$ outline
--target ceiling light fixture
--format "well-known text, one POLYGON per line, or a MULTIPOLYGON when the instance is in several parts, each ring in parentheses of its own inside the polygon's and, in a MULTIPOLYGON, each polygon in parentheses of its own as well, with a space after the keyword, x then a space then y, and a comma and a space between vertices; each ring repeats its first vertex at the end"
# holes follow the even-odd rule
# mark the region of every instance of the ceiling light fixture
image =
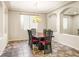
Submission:
POLYGON ((34 3, 34 5, 35 9, 39 9, 39 4, 40 0, 35 0, 34 3))

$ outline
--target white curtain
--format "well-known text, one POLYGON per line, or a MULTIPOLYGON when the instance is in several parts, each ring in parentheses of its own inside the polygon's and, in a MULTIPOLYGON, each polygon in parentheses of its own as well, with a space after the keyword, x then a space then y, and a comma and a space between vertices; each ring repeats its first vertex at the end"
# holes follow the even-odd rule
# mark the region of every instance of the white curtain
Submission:
POLYGON ((37 24, 33 22, 33 20, 32 16, 28 15, 21 15, 21 28, 25 30, 33 28, 37 28, 37 24))

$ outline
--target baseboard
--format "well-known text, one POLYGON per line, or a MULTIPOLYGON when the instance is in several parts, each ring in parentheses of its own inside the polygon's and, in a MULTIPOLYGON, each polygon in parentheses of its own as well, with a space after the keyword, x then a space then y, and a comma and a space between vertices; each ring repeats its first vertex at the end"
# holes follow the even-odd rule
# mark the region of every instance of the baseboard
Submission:
POLYGON ((27 40, 29 39, 19 38, 9 38, 8 42, 9 41, 19 41, 24 40, 22 41, 27 40))

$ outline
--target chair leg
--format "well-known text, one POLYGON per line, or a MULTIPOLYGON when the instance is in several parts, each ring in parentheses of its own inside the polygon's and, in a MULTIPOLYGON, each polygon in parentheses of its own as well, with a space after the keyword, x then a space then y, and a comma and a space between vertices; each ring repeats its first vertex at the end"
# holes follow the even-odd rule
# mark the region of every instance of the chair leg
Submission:
POLYGON ((52 53, 52 45, 50 43, 50 53, 52 53))
POLYGON ((45 49, 46 51, 46 45, 44 45, 44 54, 46 54, 45 49))
POLYGON ((45 48, 46 46, 44 46, 44 54, 46 54, 46 52, 48 53, 52 53, 52 47, 51 44, 50 45, 47 45, 47 50, 46 50, 46 48, 45 48), (47 51, 45 52, 45 51, 47 51))
POLYGON ((45 53, 45 45, 44 47, 44 55, 45 53))

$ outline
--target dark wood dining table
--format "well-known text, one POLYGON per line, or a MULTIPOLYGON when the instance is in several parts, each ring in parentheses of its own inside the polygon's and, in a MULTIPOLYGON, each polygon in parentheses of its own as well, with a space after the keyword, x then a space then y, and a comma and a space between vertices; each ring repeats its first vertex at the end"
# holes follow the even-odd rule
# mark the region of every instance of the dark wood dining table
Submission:
MULTIPOLYGON (((39 39, 44 38, 45 38, 49 37, 42 33, 38 33, 35 35, 32 36, 39 39)), ((53 35, 50 37, 55 37, 53 35)))
MULTIPOLYGON (((47 36, 43 33, 38 33, 35 35, 32 36, 34 37, 40 41, 40 40, 44 40, 50 36, 47 36)), ((53 35, 50 37, 55 37, 53 35)))
POLYGON ((35 35, 33 35, 33 37, 38 38, 45 38, 46 36, 42 33, 38 33, 35 35))

